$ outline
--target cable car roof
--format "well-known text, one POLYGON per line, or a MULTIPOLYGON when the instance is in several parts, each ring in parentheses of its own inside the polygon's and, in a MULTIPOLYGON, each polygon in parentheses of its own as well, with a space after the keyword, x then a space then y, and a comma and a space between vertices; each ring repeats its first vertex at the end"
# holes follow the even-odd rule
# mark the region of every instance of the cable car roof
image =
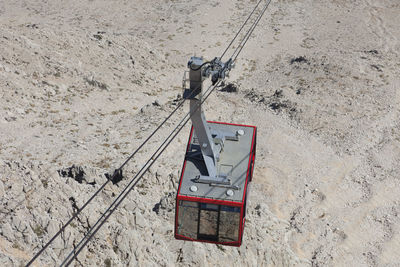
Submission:
POLYGON ((193 180, 200 175, 207 175, 207 170, 205 164, 200 160, 190 156, 191 154, 195 154, 199 146, 194 130, 192 130, 182 176, 178 192, 178 196, 183 196, 237 202, 242 203, 247 184, 246 180, 249 169, 251 150, 254 140, 255 127, 253 126, 228 124, 224 123, 208 122, 211 129, 219 131, 230 132, 238 135, 238 140, 225 140, 224 147, 217 164, 218 174, 227 174, 231 182, 231 185, 218 185, 206 183, 200 183, 193 180))

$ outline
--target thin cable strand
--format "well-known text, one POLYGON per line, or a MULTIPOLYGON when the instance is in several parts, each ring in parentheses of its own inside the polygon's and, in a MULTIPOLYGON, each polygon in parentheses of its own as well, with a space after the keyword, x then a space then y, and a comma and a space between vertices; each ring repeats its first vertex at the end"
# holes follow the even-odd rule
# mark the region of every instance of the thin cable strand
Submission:
MULTIPOLYGON (((112 177, 107 180, 83 205, 73 215, 59 230, 34 256, 27 264, 27 267, 31 265, 47 248, 65 229, 86 207, 104 188, 108 183, 114 179, 118 171, 122 170, 125 165, 133 158, 154 135, 172 116, 184 103, 186 99, 183 99, 173 111, 166 117, 162 123, 157 126, 157 127, 146 139, 125 161, 113 174, 112 177)), ((195 92, 193 90, 192 94, 195 92)))
POLYGON ((81 251, 92 238, 111 215, 127 196, 129 193, 136 185, 147 171, 155 162, 174 139, 190 119, 190 115, 198 109, 199 109, 202 103, 204 103, 210 95, 220 83, 220 81, 215 85, 209 87, 206 92, 207 95, 203 98, 201 102, 196 108, 193 112, 188 112, 184 117, 172 131, 170 134, 152 155, 137 174, 132 178, 130 182, 100 217, 95 224, 94 224, 80 241, 78 244, 63 261, 60 266, 69 266, 72 262, 79 254, 81 251), (178 129, 177 133, 175 131, 178 129))
POLYGON ((220 61, 222 58, 230 47, 235 40, 237 38, 239 34, 247 23, 250 18, 259 5, 263 0, 260 0, 249 15, 245 21, 242 25, 239 30, 229 44, 225 50, 222 54, 220 58, 220 61))
POLYGON ((243 48, 249 39, 254 30, 257 26, 259 22, 263 16, 266 10, 271 2, 271 0, 269 0, 266 4, 261 12, 254 23, 252 25, 241 42, 244 45, 239 45, 231 57, 232 58, 233 56, 239 48, 240 46, 240 50, 237 53, 233 60, 234 63, 241 52, 243 48), (243 42, 244 40, 244 44, 243 42))

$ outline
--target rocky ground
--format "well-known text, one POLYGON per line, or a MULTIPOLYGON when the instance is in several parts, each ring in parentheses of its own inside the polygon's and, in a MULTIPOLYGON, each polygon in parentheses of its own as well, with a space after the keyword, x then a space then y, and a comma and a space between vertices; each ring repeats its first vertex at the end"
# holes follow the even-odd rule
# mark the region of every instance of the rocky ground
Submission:
MULTIPOLYGON (((238 90, 218 90, 206 101, 204 109, 208 120, 252 124, 258 127, 258 148, 243 245, 239 248, 178 241, 173 238, 175 194, 189 130, 187 126, 74 262, 74 266, 228 266, 399 266, 400 232, 400 55, 400 3, 395 0, 318 1, 302 0, 273 1, 242 53, 228 80, 238 90)), ((180 99, 182 75, 188 59, 194 54, 210 59, 221 54, 255 4, 254 0, 216 1, 151 0, 83 1, 0 0, 0 266, 20 266, 26 263, 106 180, 105 174, 119 166, 175 107, 180 99)), ((59 264, 124 187, 188 109, 186 105, 124 169, 123 180, 114 185, 110 183, 36 262, 34 266, 51 266, 59 264)))

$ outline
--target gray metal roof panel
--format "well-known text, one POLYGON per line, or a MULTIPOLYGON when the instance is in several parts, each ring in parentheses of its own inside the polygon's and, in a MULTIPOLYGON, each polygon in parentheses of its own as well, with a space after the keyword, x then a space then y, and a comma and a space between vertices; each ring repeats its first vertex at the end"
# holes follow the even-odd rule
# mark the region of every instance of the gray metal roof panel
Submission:
MULTIPOLYGON (((223 172, 229 171, 231 168, 231 176, 230 174, 231 185, 239 187, 238 191, 231 189, 234 193, 231 197, 226 193, 229 188, 200 183, 192 181, 199 175, 207 175, 207 171, 204 162, 192 158, 186 157, 186 163, 181 183, 179 195, 229 201, 242 202, 246 183, 246 178, 249 165, 249 160, 255 128, 251 126, 239 125, 235 125, 212 122, 208 124, 212 130, 215 130, 227 132, 234 134, 239 130, 243 130, 244 134, 240 136, 238 141, 229 140, 225 140, 223 149, 220 155, 220 159, 217 164, 217 169, 223 172), (193 192, 189 188, 194 185, 197 187, 197 191, 193 192)), ((195 132, 193 130, 193 135, 190 141, 189 152, 199 149, 195 132)))

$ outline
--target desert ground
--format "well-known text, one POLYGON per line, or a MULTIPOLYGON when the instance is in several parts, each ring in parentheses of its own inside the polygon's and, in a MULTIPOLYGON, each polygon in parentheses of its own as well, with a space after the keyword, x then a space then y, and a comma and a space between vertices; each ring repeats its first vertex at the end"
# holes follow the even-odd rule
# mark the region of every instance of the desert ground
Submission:
MULTIPOLYGON (((225 82, 238 89, 234 93, 218 88, 204 103, 204 111, 208 120, 254 125, 258 128, 256 165, 248 202, 246 227, 241 248, 174 240, 175 196, 190 127, 186 126, 74 262, 73 266, 400 266, 400 2, 396 0, 319 0, 273 0, 239 57, 236 65, 225 82)), ((105 174, 117 168, 147 137, 177 105, 182 95, 182 76, 189 58, 194 55, 212 59, 222 53, 256 3, 252 0, 134 0, 82 0, 60 1, 20 0, 0 1, 0 266, 24 266, 73 214, 106 180, 105 174), (68 174, 69 167, 82 172, 79 177, 68 174)), ((174 126, 189 111, 186 103, 124 169, 122 182, 108 185, 35 262, 33 266, 53 266, 61 263, 74 246, 131 179, 174 126)))

